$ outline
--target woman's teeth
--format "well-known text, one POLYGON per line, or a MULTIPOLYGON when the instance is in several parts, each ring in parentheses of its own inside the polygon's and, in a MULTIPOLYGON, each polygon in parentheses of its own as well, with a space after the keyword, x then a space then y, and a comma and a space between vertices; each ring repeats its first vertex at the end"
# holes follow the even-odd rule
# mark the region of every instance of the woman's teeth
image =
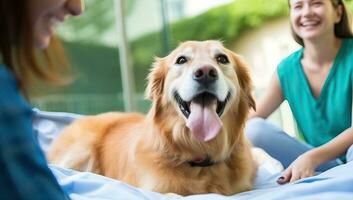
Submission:
POLYGON ((319 22, 305 22, 300 24, 305 27, 308 26, 315 26, 319 24, 319 22))

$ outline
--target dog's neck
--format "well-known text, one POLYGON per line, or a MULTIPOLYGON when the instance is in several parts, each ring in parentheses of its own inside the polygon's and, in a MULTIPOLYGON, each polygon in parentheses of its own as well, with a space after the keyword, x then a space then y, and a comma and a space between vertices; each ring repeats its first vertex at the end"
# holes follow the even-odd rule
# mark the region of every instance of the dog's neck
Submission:
POLYGON ((211 160, 212 159, 208 156, 204 157, 206 158, 198 158, 194 160, 186 162, 192 167, 207 167, 211 166, 215 164, 215 162, 211 160))

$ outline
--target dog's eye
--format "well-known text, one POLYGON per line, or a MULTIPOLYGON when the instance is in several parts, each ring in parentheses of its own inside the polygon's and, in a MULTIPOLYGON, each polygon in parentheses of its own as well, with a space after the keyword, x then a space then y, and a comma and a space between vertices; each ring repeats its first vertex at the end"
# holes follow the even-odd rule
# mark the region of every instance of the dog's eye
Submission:
POLYGON ((224 64, 228 64, 229 62, 228 57, 224 54, 220 54, 216 56, 216 59, 218 63, 224 64))
POLYGON ((175 64, 179 64, 179 65, 183 64, 187 62, 187 58, 185 56, 181 56, 179 57, 178 57, 175 64))

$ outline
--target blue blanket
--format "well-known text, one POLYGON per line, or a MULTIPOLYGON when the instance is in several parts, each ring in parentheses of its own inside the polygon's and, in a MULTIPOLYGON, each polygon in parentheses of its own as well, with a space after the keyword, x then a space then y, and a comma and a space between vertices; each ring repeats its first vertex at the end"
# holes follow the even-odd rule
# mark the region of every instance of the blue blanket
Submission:
MULTIPOLYGON (((260 200, 272 200, 281 199, 292 200, 296 199, 301 200, 311 200, 315 199, 320 200, 353 200, 353 161, 348 163, 334 168, 318 175, 281 186, 275 182, 280 173, 268 170, 268 166, 260 166, 257 172, 254 190, 237 194, 232 196, 224 196, 216 194, 207 194, 186 196, 184 197, 173 194, 162 194, 134 187, 122 182, 95 174, 86 172, 78 172, 70 169, 66 169, 55 166, 49 166, 66 192, 74 200, 92 199, 97 200, 109 199, 138 200, 142 199, 149 200, 172 200, 176 199, 181 200, 260 200)), ((34 126, 37 131, 39 142, 45 151, 51 141, 55 138, 60 130, 74 119, 81 116, 75 114, 46 112, 35 110, 36 113, 34 121, 34 126)))
POLYGON ((141 199, 150 200, 180 199, 191 200, 270 200, 285 199, 311 200, 315 199, 320 200, 353 200, 353 162, 348 163, 334 168, 319 175, 294 182, 286 185, 280 186, 275 183, 277 176, 275 175, 263 183, 262 187, 248 192, 241 193, 231 196, 224 196, 216 194, 211 194, 193 195, 184 197, 168 194, 166 195, 133 187, 122 182, 98 175, 86 172, 79 172, 67 169, 50 166, 62 186, 72 199, 96 199, 114 199, 139 200, 141 199))

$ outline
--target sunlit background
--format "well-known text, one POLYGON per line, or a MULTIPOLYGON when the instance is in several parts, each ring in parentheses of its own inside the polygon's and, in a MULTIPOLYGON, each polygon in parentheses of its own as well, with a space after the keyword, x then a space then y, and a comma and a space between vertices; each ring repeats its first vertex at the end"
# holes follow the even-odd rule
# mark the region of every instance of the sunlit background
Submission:
MULTIPOLYGON (((155 56, 162 57, 166 55, 181 41, 192 40, 218 39, 224 42, 225 46, 243 56, 249 65, 255 88, 254 95, 258 98, 265 88, 279 61, 298 47, 291 36, 288 19, 288 5, 286 0, 142 0, 85 0, 86 6, 85 14, 76 19, 72 19, 58 28, 58 34, 64 44, 71 62, 75 81, 66 87, 44 91, 42 95, 32 99, 32 103, 41 110, 79 113, 80 114, 95 114, 108 111, 133 111, 146 112, 151 104, 143 98, 147 74, 155 56)), ((285 104, 270 118, 289 132, 293 132, 294 126, 288 106, 285 104)), ((352 1, 348 1, 349 8, 353 8, 352 1)))

